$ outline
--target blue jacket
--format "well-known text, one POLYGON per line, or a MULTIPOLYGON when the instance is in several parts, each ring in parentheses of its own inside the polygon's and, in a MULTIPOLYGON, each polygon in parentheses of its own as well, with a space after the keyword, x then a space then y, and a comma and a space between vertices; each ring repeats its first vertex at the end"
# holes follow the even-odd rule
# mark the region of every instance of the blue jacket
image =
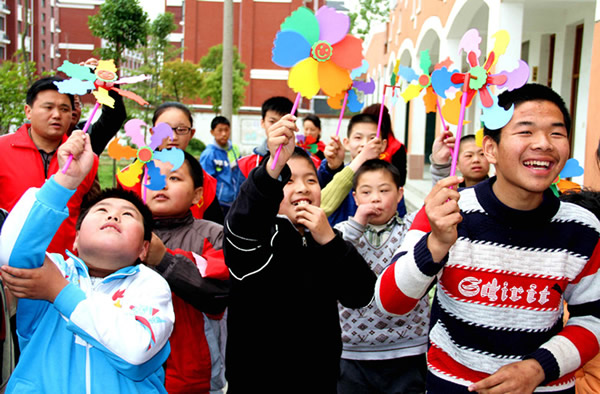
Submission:
POLYGON ((221 204, 231 204, 237 196, 241 185, 245 179, 237 164, 237 160, 240 158, 239 149, 229 141, 227 150, 223 149, 213 140, 202 153, 200 157, 200 163, 205 171, 217 179, 217 186, 216 197, 221 204))
MULTIPOLYGON (((58 295, 53 304, 44 300, 19 299, 17 314, 17 328, 21 353, 20 359, 7 385, 6 393, 165 393, 163 364, 170 353, 168 338, 173 328, 174 316, 169 285, 160 275, 144 265, 134 265, 123 268, 93 284, 84 261, 67 251, 67 260, 57 253, 48 255, 70 282, 58 295)), ((43 264, 46 248, 61 223, 68 215, 66 204, 73 193, 56 183, 53 177, 40 189, 29 189, 13 209, 5 223, 0 238, 0 263, 22 268, 37 268, 43 264)))

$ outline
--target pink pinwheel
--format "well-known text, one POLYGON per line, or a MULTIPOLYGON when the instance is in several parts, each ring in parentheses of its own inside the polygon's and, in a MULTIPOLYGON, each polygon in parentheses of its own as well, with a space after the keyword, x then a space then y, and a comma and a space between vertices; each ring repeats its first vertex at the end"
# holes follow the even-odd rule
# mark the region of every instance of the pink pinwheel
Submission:
POLYGON ((273 62, 282 67, 291 68, 287 85, 296 92, 309 100, 321 90, 328 96, 332 97, 337 96, 350 88, 353 83, 349 73, 354 69, 360 67, 363 59, 362 50, 362 40, 349 34, 350 20, 348 16, 338 12, 331 7, 323 6, 315 14, 306 7, 300 7, 289 16, 281 25, 275 40, 272 55, 273 62))

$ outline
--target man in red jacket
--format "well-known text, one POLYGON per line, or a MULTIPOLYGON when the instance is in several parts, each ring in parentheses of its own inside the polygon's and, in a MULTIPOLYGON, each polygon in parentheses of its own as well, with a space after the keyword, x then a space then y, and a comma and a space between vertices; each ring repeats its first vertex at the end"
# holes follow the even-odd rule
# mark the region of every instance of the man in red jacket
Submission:
MULTIPOLYGON (((67 134, 72 118, 73 96, 59 93, 54 82, 61 81, 59 77, 47 77, 34 82, 27 92, 25 110, 25 114, 30 122, 23 125, 14 133, 4 135, 0 137, 0 207, 10 211, 25 191, 31 187, 41 187, 46 180, 59 170, 56 154, 56 150, 67 138, 67 134)), ((69 218, 61 225, 47 251, 65 254, 66 249, 72 249, 75 233, 75 222, 78 217, 82 200, 94 183, 98 166, 98 158, 95 157, 94 166, 68 203, 69 218)))

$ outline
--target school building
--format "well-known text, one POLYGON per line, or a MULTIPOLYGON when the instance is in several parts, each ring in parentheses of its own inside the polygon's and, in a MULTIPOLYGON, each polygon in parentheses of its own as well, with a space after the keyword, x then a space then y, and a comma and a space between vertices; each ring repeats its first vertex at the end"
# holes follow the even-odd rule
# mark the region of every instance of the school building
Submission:
MULTIPOLYGON (((473 28, 477 28, 482 39, 480 44, 481 56, 479 60, 481 65, 494 44, 493 34, 502 29, 508 31, 511 41, 495 67, 495 72, 515 69, 519 58, 525 60, 530 66, 529 81, 550 86, 564 98, 573 119, 571 138, 572 157, 576 158, 585 171, 585 175, 572 180, 586 186, 600 189, 600 171, 596 156, 600 133, 600 2, 591 0, 392 0, 389 21, 371 33, 364 45, 366 58, 371 66, 367 74, 377 82, 376 92, 367 98, 368 103, 381 102, 384 84, 389 84, 396 60, 422 74, 419 65, 421 51, 428 50, 433 65, 449 57, 453 62, 452 68, 464 72, 470 69, 463 53, 460 57, 458 51, 459 43, 465 32, 473 28)), ((386 104, 391 110, 395 135, 408 146, 408 179, 421 179, 431 151, 432 141, 442 128, 439 116, 434 113, 427 114, 421 96, 405 103, 403 99, 396 100, 387 94, 386 104)), ((463 128, 463 133, 474 134, 480 127, 480 104, 476 98, 466 112, 465 119, 471 122, 463 128)), ((457 127, 450 127, 455 132, 457 127)))

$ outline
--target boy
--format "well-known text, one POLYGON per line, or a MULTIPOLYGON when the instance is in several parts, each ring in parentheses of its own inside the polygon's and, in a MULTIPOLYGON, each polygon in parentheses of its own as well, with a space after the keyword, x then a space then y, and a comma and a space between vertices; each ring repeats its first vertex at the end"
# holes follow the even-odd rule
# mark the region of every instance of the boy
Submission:
POLYGON ((340 329, 337 308, 338 300, 347 307, 357 308, 368 304, 371 300, 375 277, 362 257, 331 228, 320 207, 320 189, 312 159, 300 148, 295 149, 296 117, 288 114, 268 129, 268 147, 271 154, 250 174, 226 218, 224 250, 232 281, 232 285, 228 316, 228 337, 226 359, 226 372, 229 394, 255 392, 285 392, 290 393, 335 392, 341 351, 340 329), (281 144, 283 149, 273 170, 273 155, 281 144))
MULTIPOLYGON (((343 349, 338 384, 338 393, 423 393, 425 388, 427 338, 429 323, 429 298, 426 293, 418 302, 414 309, 401 317, 393 317, 382 313, 372 301, 365 309, 352 309, 340 306, 340 324, 342 328, 343 349)), ((345 240, 351 242, 365 259, 378 277, 390 263, 412 222, 414 214, 398 217, 397 206, 403 195, 401 174, 395 166, 383 160, 375 159, 366 161, 354 175, 353 195, 358 207, 354 216, 347 221, 337 224, 335 228, 341 231, 345 240)))
MULTIPOLYGON (((262 105, 261 110, 261 118, 260 127, 266 132, 270 127, 281 119, 285 115, 290 113, 293 107, 292 101, 285 97, 279 96, 268 98, 262 105)), ((253 154, 242 157, 238 161, 239 168, 245 178, 248 178, 250 171, 259 165, 268 152, 267 139, 265 139, 260 145, 253 150, 253 154)))
POLYGON ((239 148, 230 141, 231 132, 230 123, 228 119, 222 116, 216 116, 211 123, 211 133, 214 138, 214 142, 210 143, 202 153, 200 157, 200 162, 205 171, 217 179, 217 187, 216 196, 225 215, 238 194, 240 186, 245 179, 238 166, 238 160, 240 157, 239 148))
POLYGON ((22 298, 18 303, 17 322, 21 354, 19 362, 7 386, 7 393, 42 392, 77 393, 88 392, 165 392, 163 364, 169 353, 168 338, 172 330, 174 318, 169 286, 160 276, 139 262, 145 259, 148 252, 152 221, 150 212, 133 193, 111 188, 92 200, 79 216, 74 246, 77 256, 69 251, 67 261, 59 254, 47 254, 44 262, 45 250, 60 224, 68 215, 67 202, 92 167, 94 158, 88 136, 76 130, 57 152, 60 168, 71 154, 74 158, 66 173, 58 172, 39 189, 29 189, 6 220, 0 239, 0 260, 2 265, 3 282, 15 296, 22 298), (42 267, 35 270, 22 269, 42 267))
POLYGON ((227 268, 224 263, 222 247, 223 233, 222 226, 207 220, 194 219, 190 208, 198 202, 202 195, 203 170, 199 163, 191 154, 184 152, 185 158, 183 165, 175 171, 170 171, 172 164, 156 162, 166 176, 166 186, 160 191, 147 191, 147 204, 152 212, 155 221, 154 232, 162 242, 155 243, 173 250, 181 249, 193 253, 194 264, 184 257, 163 252, 158 254, 155 268, 168 282, 173 292, 173 305, 177 321, 170 339, 171 353, 166 363, 166 388, 169 393, 216 392, 225 387, 223 355, 220 348, 224 345, 225 327, 222 318, 226 306, 229 287, 227 268))
POLYGON ((562 169, 569 155, 570 118, 561 98, 547 86, 528 84, 518 89, 504 92, 499 96, 499 104, 506 109, 514 105, 514 113, 509 123, 499 130, 484 129, 483 150, 490 163, 496 166, 496 176, 460 192, 452 189, 461 181, 461 177, 450 177, 441 181, 432 189, 397 255, 398 260, 379 277, 376 292, 377 305, 385 312, 401 314, 411 309, 437 276, 438 284, 432 310, 427 388, 429 392, 531 392, 537 387, 546 392, 573 392, 573 371, 598 353, 600 288, 599 257, 596 253, 600 224, 593 214, 583 208, 560 202, 548 188, 562 169), (563 299, 568 302, 571 316, 564 328, 562 323, 563 299))
MULTIPOLYGON (((489 162, 483 153, 483 149, 476 144, 476 140, 474 135, 463 135, 460 140, 459 153, 457 163, 457 167, 465 181, 458 185, 461 188, 473 186, 482 181, 488 179, 489 167, 489 162)), ((432 178, 434 184, 441 179, 449 176, 451 163, 451 154, 454 144, 454 138, 449 131, 439 136, 434 142, 430 158, 432 178)))
POLYGON ((351 184, 354 174, 366 160, 378 158, 381 153, 385 150, 387 142, 387 135, 382 129, 381 138, 377 138, 377 120, 374 116, 367 114, 359 114, 352 117, 348 126, 347 138, 343 139, 343 147, 339 143, 339 139, 332 137, 332 141, 327 146, 325 152, 326 159, 321 163, 318 173, 320 185, 324 187, 322 205, 321 205, 328 217, 329 223, 333 226, 338 223, 346 220, 356 212, 357 206, 351 194, 351 190, 347 186, 351 184), (343 167, 344 149, 349 151, 352 161, 348 166, 343 167))

